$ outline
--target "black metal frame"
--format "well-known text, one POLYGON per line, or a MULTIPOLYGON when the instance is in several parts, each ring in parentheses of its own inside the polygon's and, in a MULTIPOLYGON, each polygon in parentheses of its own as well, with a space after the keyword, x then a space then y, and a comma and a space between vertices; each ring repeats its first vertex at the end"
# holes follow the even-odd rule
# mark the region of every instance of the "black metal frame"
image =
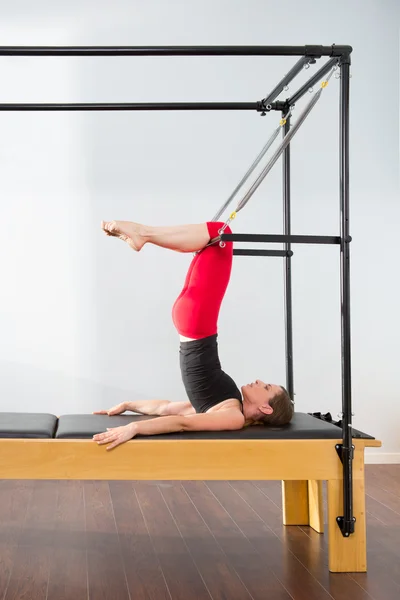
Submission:
MULTIPOLYGON (((288 253, 284 262, 284 290, 285 312, 285 334, 286 378, 286 386, 290 397, 294 402, 294 378, 293 355, 293 336, 292 325, 293 321, 292 308, 292 288, 291 265, 291 257, 293 253, 291 250, 291 240, 285 242, 285 249, 288 253)), ((283 228, 285 236, 291 236, 291 209, 290 164, 290 143, 284 151, 282 163, 283 175, 283 228)), ((286 120, 282 133, 284 137, 290 131, 290 115, 286 120)), ((282 110, 282 119, 285 116, 286 112, 282 110)))
MULTIPOLYGON (((335 244, 340 246, 341 332, 343 443, 335 446, 343 465, 343 493, 344 515, 336 517, 338 525, 345 538, 354 532, 352 471, 353 465, 351 374, 350 286, 349 184, 349 86, 351 45, 306 45, 302 46, 196 46, 138 47, 0 47, 0 56, 23 56, 27 57, 48 56, 272 56, 297 56, 301 57, 295 65, 265 98, 256 102, 218 102, 146 103, 28 104, 12 103, 0 104, 0 111, 51 111, 166 110, 253 110, 263 115, 272 110, 280 110, 284 116, 292 106, 338 62, 341 68, 340 83, 340 236, 308 236, 291 234, 290 163, 290 143, 285 150, 283 156, 283 235, 223 234, 222 239, 234 241, 246 241, 274 243, 283 243, 284 249, 277 250, 235 249, 234 254, 238 256, 278 256, 284 258, 285 276, 285 319, 286 373, 288 393, 294 399, 292 302, 291 260, 293 255, 292 244, 335 244), (302 69, 306 63, 312 64, 323 56, 330 58, 297 92, 285 101, 275 101, 284 88, 302 69)), ((284 135, 290 130, 289 118, 284 127, 284 135)))

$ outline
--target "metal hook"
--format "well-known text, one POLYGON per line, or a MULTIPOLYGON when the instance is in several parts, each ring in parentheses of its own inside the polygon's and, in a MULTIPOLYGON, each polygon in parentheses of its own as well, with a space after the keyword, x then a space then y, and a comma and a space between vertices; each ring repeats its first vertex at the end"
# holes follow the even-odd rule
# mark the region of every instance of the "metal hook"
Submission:
POLYGON ((310 87, 308 90, 309 93, 313 93, 313 87, 310 87))
POLYGON ((283 89, 284 91, 288 91, 289 90, 289 86, 287 85, 285 85, 283 89))

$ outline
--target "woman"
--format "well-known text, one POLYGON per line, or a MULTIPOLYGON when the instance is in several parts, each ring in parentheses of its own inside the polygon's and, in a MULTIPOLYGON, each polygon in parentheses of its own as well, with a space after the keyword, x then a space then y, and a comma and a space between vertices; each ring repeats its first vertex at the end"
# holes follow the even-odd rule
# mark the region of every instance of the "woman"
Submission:
POLYGON ((125 402, 107 411, 99 411, 94 414, 118 415, 128 410, 136 413, 164 417, 130 423, 125 426, 107 429, 107 432, 93 436, 94 441, 100 444, 108 444, 107 451, 139 435, 151 435, 181 431, 192 431, 239 430, 246 425, 264 423, 277 426, 287 424, 293 416, 293 404, 284 388, 258 380, 242 387, 240 391, 231 377, 222 371, 218 355, 217 336, 217 324, 220 308, 231 274, 233 250, 231 241, 222 246, 217 243, 207 246, 210 240, 217 237, 222 223, 214 222, 168 227, 149 227, 131 222, 114 221, 101 223, 105 234, 124 240, 134 251, 140 251, 146 242, 180 252, 196 253, 190 265, 183 288, 173 307, 173 322, 180 336, 180 363, 183 381, 190 402, 174 402, 157 400, 125 402))

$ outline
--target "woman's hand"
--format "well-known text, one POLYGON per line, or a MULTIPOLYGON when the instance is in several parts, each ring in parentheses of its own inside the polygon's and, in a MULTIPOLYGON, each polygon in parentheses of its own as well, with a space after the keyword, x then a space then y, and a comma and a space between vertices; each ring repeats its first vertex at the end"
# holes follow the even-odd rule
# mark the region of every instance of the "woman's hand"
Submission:
POLYGON ((108 410, 102 410, 94 412, 93 414, 100 415, 106 415, 110 416, 117 415, 124 413, 128 409, 127 404, 126 402, 122 402, 108 410))
POLYGON ((107 428, 106 432, 97 434, 93 436, 93 441, 97 442, 99 445, 110 444, 105 450, 110 450, 119 445, 131 439, 137 435, 137 430, 136 423, 129 423, 128 425, 112 428, 107 428))

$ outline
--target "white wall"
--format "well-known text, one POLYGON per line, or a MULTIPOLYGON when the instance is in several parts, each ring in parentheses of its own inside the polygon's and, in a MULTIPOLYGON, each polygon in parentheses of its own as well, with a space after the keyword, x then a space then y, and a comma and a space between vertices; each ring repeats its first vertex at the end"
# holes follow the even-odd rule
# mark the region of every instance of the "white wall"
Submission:
MULTIPOLYGON (((49 411, 57 414, 89 412, 126 399, 160 397, 179 399, 185 397, 178 370, 178 344, 170 316, 171 306, 180 289, 190 256, 175 255, 149 246, 138 256, 116 240, 103 237, 99 228, 100 219, 131 219, 154 224, 208 220, 224 200, 276 125, 278 114, 262 118, 252 113, 0 113, 0 174, 2 270, 0 368, 1 386, 0 411, 49 411)), ((355 426, 383 439, 382 461, 400 458, 400 384, 398 346, 399 116, 399 24, 396 0, 288 1, 282 9, 275 1, 135 1, 50 3, 40 0, 2 3, 0 25, 1 45, 160 45, 349 43, 354 46, 351 87, 352 343, 355 426)), ((255 101, 265 96, 294 61, 286 58, 194 58, 0 58, 0 102, 235 101, 255 101)), ((299 247, 293 260, 294 292, 294 346, 297 411, 331 411, 335 417, 341 408, 340 367, 339 265, 337 248, 299 247)), ((240 384, 258 377, 284 383, 283 285, 281 260, 238 257, 219 323, 222 363, 240 384)), ((338 80, 333 80, 293 143, 293 233, 337 234, 339 225, 338 174, 338 80)), ((237 232, 281 232, 281 173, 278 165, 234 224, 237 232)))

